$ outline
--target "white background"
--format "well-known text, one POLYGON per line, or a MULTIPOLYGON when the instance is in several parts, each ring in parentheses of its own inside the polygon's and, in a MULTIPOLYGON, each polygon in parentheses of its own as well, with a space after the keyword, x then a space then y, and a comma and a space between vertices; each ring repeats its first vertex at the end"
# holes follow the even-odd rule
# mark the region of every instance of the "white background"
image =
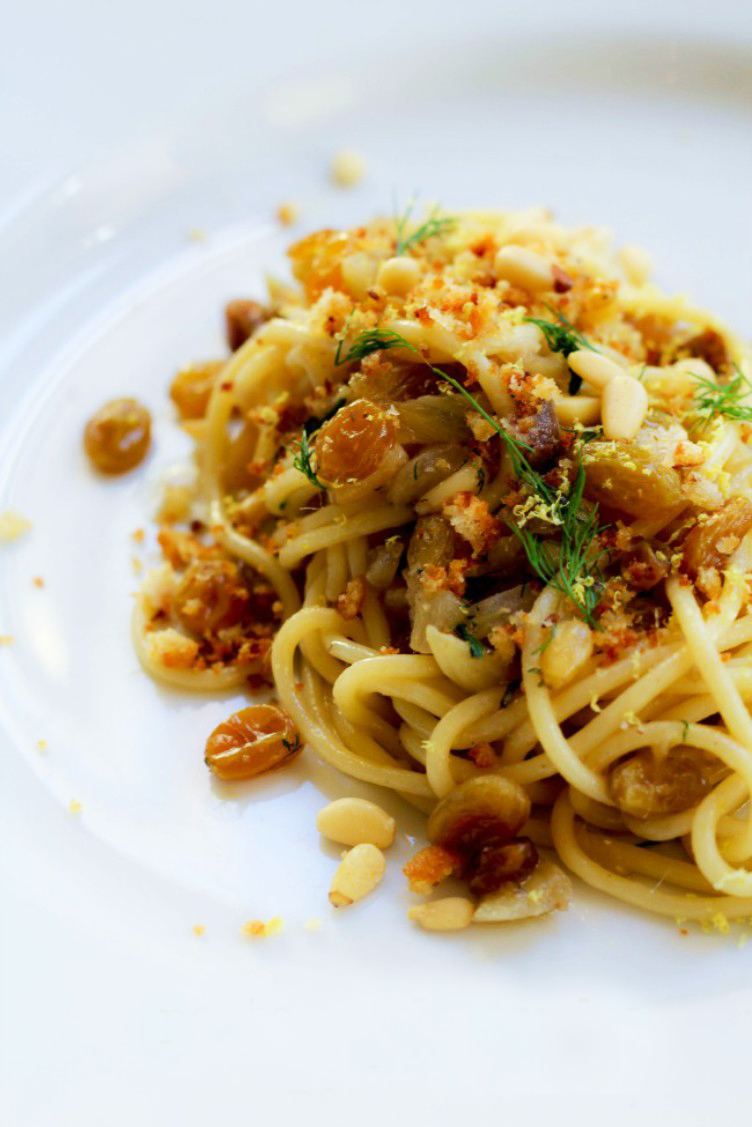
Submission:
MULTIPOLYGON (((303 202, 305 223, 352 221, 420 185, 457 205, 551 203, 572 221, 596 220, 654 248, 665 284, 688 289, 748 335, 752 295, 750 11, 748 4, 539 4, 533 12, 497 4, 294 4, 72 3, 25 3, 4 14, 0 74, 0 502, 35 514, 34 533, 0 560, 0 631, 18 634, 20 645, 0 654, 0 1123, 9 1127, 230 1122, 424 1123, 556 1119, 706 1123, 744 1112, 752 991, 748 948, 654 923, 582 892, 566 917, 504 935, 439 938, 415 934, 404 921, 407 898, 395 863, 387 889, 344 919, 333 919, 324 898, 336 851, 320 849, 311 826, 322 796, 352 790, 309 760, 236 802, 208 784, 195 747, 228 702, 175 703, 144 683, 127 649, 128 531, 143 521, 159 473, 179 451, 163 401, 166 374, 182 360, 215 346, 222 299, 257 285, 283 244, 267 220, 282 197, 303 202), (160 446, 146 476, 103 493, 69 453, 88 409, 125 385, 137 385, 158 416, 160 446), (326 164, 341 143, 363 148, 370 163, 367 181, 349 197, 328 190, 326 164), (280 913, 284 934, 256 946, 238 936, 243 918, 280 913), (32 570, 49 581, 42 603, 28 587, 32 570), (188 242, 192 225, 207 230, 206 244, 188 242), (78 819, 66 807, 74 795, 85 803, 78 819), (52 746, 44 758, 32 746, 44 735, 52 746), (317 935, 302 926, 313 915, 323 922, 317 935)), ((401 811, 400 858, 419 825, 401 811)))

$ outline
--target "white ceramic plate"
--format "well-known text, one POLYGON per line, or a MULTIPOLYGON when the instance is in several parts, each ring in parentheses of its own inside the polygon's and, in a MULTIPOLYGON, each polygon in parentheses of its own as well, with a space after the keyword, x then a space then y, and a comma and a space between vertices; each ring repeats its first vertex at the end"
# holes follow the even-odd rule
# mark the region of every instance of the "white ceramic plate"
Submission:
POLYGON ((688 36, 667 47, 636 36, 567 37, 478 34, 460 57, 450 43, 384 63, 362 51, 331 75, 275 85, 238 144, 236 101, 197 131, 190 115, 169 130, 143 129, 49 186, 11 213, 0 231, 0 254, 6 275, 0 378, 0 510, 16 508, 34 523, 28 536, 0 550, 0 631, 16 640, 0 650, 0 850, 6 911, 3 1040, 8 1124, 197 1123, 218 1115, 288 1122, 294 1113, 333 1123, 454 1122, 461 1113, 489 1122, 515 1115, 577 1119, 595 1111, 620 1124, 647 1110, 699 1123, 733 1108, 744 1087, 752 972, 735 939, 689 935, 578 888, 570 912, 536 924, 433 938, 409 927, 402 865, 421 826, 408 808, 386 797, 402 828, 379 894, 336 918, 325 897, 338 852, 319 843, 314 814, 333 795, 366 793, 307 754, 278 777, 230 790, 211 781, 201 759, 204 737, 240 698, 193 698, 159 689, 140 672, 128 640, 135 557, 152 558, 130 535, 150 522, 160 481, 187 452, 165 397, 171 375, 184 360, 213 356, 221 345, 221 310, 228 297, 262 293, 264 271, 284 272, 283 246, 298 232, 388 212, 416 190, 451 207, 551 205, 563 222, 604 224, 654 251, 660 283, 690 293, 744 332, 751 328, 752 53, 741 43, 705 44, 688 36), (134 393, 154 411, 156 442, 145 467, 122 481, 95 481, 80 452, 81 425, 100 401, 134 393), (369 166, 363 184, 346 193, 327 184, 328 162, 341 146, 357 146, 369 166), (280 936, 251 942, 239 934, 244 920, 276 916, 285 922, 280 936), (297 231, 283 231, 270 219, 283 199, 301 205, 297 231))

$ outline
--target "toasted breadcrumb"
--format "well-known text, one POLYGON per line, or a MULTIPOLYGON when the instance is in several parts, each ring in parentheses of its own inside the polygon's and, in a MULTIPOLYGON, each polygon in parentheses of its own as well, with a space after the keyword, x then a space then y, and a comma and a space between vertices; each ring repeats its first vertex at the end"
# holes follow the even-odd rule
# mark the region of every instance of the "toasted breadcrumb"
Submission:
POLYGON ((469 492, 462 492, 457 494, 443 506, 443 513, 457 533, 471 545, 473 556, 483 555, 500 536, 500 523, 490 512, 487 503, 469 492))
POLYGON ((280 933, 283 927, 283 923, 280 917, 274 917, 267 922, 256 919, 248 921, 242 925, 241 931, 246 937, 253 938, 265 938, 280 933))
POLYGON ((721 934, 728 934, 730 929, 730 925, 726 915, 720 912, 714 915, 711 921, 714 928, 721 934))
POLYGON ((32 526, 30 521, 17 512, 10 510, 0 513, 0 543, 8 543, 17 539, 30 530, 32 526))
POLYGON ((38 588, 44 588, 45 582, 42 577, 37 576, 32 579, 33 585, 38 588))
POLYGON ((403 871, 407 878, 411 891, 420 895, 426 895, 430 893, 434 886, 460 870, 461 866, 461 860, 457 854, 441 846, 432 845, 420 850, 404 867, 403 871))
POLYGON ((199 643, 186 637, 173 628, 169 627, 163 630, 157 631, 149 635, 147 643, 152 659, 167 668, 182 669, 190 668, 194 664, 199 652, 199 643))
POLYGON ((192 926, 192 931, 195 936, 200 937, 204 935, 206 929, 204 925, 196 924, 192 926))
POLYGON ((338 596, 336 603, 336 609, 346 621, 354 619, 360 614, 366 594, 366 582, 364 576, 358 576, 349 580, 343 593, 338 596))
POLYGON ((71 814, 78 815, 82 811, 83 807, 82 803, 81 803, 75 799, 71 799, 68 808, 71 814))
POLYGON ((44 739, 39 739, 36 746, 39 752, 42 753, 46 752, 48 745, 47 741, 44 739))
POLYGON ((138 543, 142 543, 145 538, 145 530, 142 528, 136 528, 131 535, 133 540, 138 543))
POLYGON ((0 634, 0 646, 9 646, 13 644, 14 640, 13 636, 11 635, 0 634))
POLYGON ((289 226, 296 222, 299 217, 299 210, 298 206, 290 202, 283 202, 277 207, 276 216, 279 222, 284 226, 289 226))

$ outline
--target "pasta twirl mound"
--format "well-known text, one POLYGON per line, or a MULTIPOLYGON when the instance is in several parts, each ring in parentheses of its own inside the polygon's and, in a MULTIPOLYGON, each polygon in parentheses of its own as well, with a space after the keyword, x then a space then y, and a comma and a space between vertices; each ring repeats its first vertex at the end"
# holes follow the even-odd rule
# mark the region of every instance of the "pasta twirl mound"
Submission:
POLYGON ((308 746, 346 775, 396 791, 428 814, 429 845, 407 867, 413 887, 427 893, 446 877, 461 877, 469 893, 425 914, 428 926, 446 928, 539 914, 568 901, 568 878, 543 849, 590 885, 657 914, 706 921, 752 916, 752 822, 747 805, 752 785, 752 616, 750 610, 752 554, 752 392, 749 355, 714 316, 661 292, 645 278, 645 257, 629 250, 615 256, 600 230, 566 230, 540 211, 379 220, 350 231, 320 230, 289 249, 296 288, 272 285, 269 308, 233 302, 232 358, 180 372, 172 393, 197 450, 198 483, 182 522, 159 532, 166 563, 144 581, 134 624, 137 652, 150 675, 196 691, 267 681, 308 746))

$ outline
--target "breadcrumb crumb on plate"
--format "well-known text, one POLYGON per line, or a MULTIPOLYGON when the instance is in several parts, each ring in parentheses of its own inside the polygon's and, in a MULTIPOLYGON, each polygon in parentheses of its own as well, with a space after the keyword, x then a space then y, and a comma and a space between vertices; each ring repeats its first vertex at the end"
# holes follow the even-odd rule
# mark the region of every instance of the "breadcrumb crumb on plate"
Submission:
POLYGON ((68 809, 71 814, 76 815, 80 814, 83 809, 83 804, 75 799, 71 799, 69 803, 68 809))
POLYGON ((199 937, 203 936, 206 930, 205 926, 200 924, 196 924, 192 926, 192 932, 194 936, 199 937))
POLYGON ((0 634, 0 646, 9 646, 13 644, 14 640, 13 635, 8 635, 0 634))
POLYGON ((363 177, 365 173, 365 161, 362 155, 355 150, 343 150, 334 155, 331 167, 331 179, 335 185, 345 188, 355 186, 363 177))
POLYGON ((283 928, 283 922, 280 917, 276 916, 266 922, 259 920, 250 920, 243 924, 241 928, 242 934, 249 938, 265 938, 270 937, 281 932, 283 928))
POLYGON ((283 202, 278 205, 276 212, 276 219, 284 226, 290 226, 296 222, 300 215, 300 208, 295 204, 291 202, 283 202))
POLYGON ((29 531, 32 527, 31 522, 26 518, 17 512, 12 510, 6 510, 0 514, 0 543, 9 543, 14 541, 29 531))

